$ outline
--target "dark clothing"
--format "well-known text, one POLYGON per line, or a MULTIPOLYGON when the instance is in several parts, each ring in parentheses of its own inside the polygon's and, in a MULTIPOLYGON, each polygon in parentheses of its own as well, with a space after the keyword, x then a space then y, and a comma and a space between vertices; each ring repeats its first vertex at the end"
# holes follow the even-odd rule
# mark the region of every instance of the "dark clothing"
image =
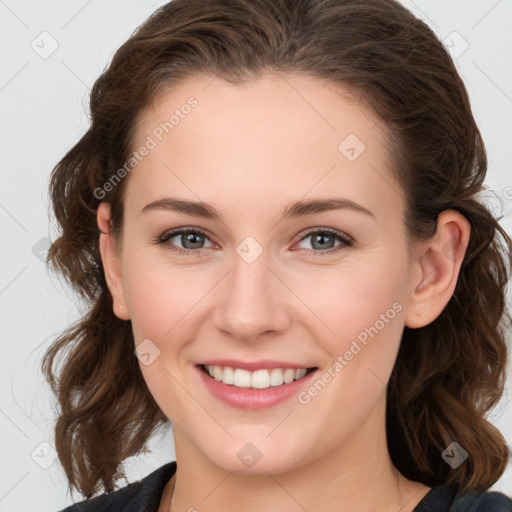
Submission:
MULTIPOLYGON (((165 486, 176 471, 176 462, 174 461, 161 467, 143 479, 111 493, 102 495, 69 507, 60 512, 157 512, 165 486)), ((457 494, 453 491, 445 487, 434 487, 415 508, 413 512, 512 512, 512 500, 501 493, 493 492, 488 492, 457 494)))
POLYGON ((495 492, 481 492, 461 493, 457 494, 452 490, 445 487, 433 487, 416 507, 413 512, 508 512, 512 511, 512 500, 501 493, 495 492))

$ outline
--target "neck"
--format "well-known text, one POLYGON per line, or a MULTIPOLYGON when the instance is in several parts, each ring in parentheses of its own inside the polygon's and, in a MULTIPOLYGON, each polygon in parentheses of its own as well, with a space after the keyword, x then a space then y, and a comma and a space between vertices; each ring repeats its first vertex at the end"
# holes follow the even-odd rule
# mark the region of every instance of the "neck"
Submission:
MULTIPOLYGON (((285 473, 274 474, 264 471, 260 474, 246 474, 227 471, 215 465, 200 452, 180 430, 174 430, 177 465, 176 484, 172 499, 172 511, 185 510, 206 512, 222 510, 228 512, 242 510, 249 512, 264 510, 268 512, 294 512, 298 510, 335 510, 341 512, 410 512, 429 490, 427 486, 405 479, 394 467, 388 454, 384 421, 378 420, 377 430, 373 417, 362 426, 340 445, 306 465, 297 465, 285 473)), ((376 411, 375 418, 385 418, 381 411, 376 411)), ((170 482, 169 490, 174 482, 170 482)))

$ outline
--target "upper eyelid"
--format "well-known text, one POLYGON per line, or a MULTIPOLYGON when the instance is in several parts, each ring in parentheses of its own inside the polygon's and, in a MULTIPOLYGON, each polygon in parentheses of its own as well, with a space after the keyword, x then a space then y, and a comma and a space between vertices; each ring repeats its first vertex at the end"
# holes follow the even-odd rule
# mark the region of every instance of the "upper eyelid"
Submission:
POLYGON ((207 231, 200 228, 185 227, 183 228, 176 228, 164 231, 158 238, 161 239, 165 239, 174 238, 174 237, 184 233, 189 233, 189 232, 202 234, 212 241, 210 236, 207 231))
POLYGON ((351 236, 344 232, 334 228, 323 227, 323 228, 309 228, 299 234, 301 238, 298 240, 302 240, 303 238, 315 233, 328 233, 334 235, 338 235, 344 238, 346 238, 352 241, 353 239, 351 236))

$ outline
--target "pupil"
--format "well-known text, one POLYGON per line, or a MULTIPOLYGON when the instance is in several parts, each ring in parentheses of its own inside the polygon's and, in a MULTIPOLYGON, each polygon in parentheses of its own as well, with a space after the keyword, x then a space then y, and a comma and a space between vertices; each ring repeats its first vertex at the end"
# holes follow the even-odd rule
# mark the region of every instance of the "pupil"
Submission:
POLYGON ((196 248, 200 247, 202 241, 201 239, 202 235, 197 236, 197 235, 193 233, 189 233, 189 234, 184 235, 184 240, 186 243, 183 243, 184 247, 189 248, 196 248), (187 243, 192 243, 192 247, 187 247, 187 243))
POLYGON ((313 247, 318 248, 326 248, 327 243, 321 241, 319 242, 320 246, 321 247, 315 247, 315 243, 319 240, 331 239, 332 241, 333 237, 332 236, 319 234, 320 235, 316 235, 313 239, 313 247))

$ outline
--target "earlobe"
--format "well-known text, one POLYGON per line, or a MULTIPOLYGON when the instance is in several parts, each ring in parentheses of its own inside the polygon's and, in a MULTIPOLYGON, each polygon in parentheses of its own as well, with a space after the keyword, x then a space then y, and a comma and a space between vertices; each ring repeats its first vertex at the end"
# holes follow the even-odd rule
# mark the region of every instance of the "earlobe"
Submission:
POLYGON ((463 260, 469 243, 470 231, 470 224, 462 214, 454 210, 445 210, 439 215, 436 232, 432 240, 419 244, 417 254, 417 266, 418 270, 413 276, 411 283, 411 291, 408 295, 404 321, 406 326, 412 328, 418 328, 429 324, 437 318, 448 303, 454 292, 463 260))
POLYGON ((97 215, 97 222, 100 230, 99 245, 100 253, 105 274, 106 281, 113 300, 113 310, 115 315, 122 320, 130 320, 130 315, 126 303, 121 268, 120 257, 116 249, 115 242, 111 233, 110 214, 110 204, 103 202, 98 206, 97 215))

